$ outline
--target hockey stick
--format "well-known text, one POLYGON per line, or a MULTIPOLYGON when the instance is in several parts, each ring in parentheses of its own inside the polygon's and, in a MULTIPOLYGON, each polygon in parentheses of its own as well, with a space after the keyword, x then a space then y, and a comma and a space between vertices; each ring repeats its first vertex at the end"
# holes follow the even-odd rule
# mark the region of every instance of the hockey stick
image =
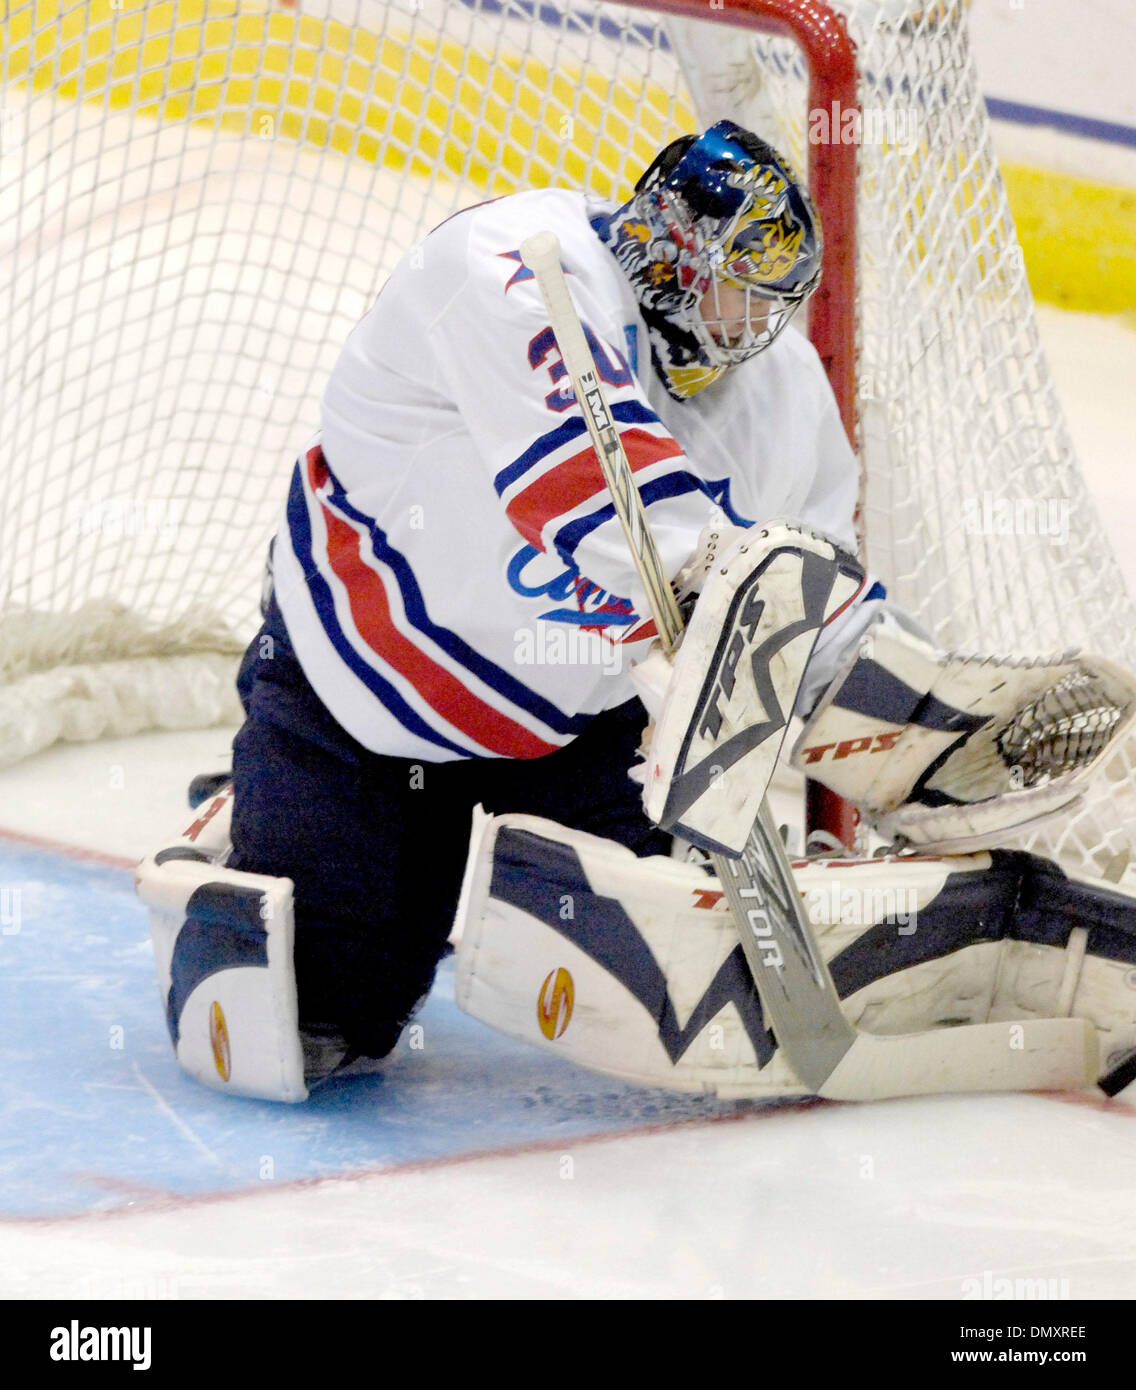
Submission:
MULTIPOLYGON (((861 1033, 848 1020, 805 914, 789 860, 765 800, 739 858, 710 856, 728 901, 765 1015, 787 1060, 807 1090, 834 1099, 861 1100, 925 1093, 971 1090, 1080 1089, 1097 1075, 1099 1051, 1095 1029, 1086 1019, 1055 1019, 972 1025, 897 1037, 861 1033)), ((652 610, 655 625, 668 651, 675 649, 683 622, 650 529, 649 523, 561 266, 559 239, 551 232, 538 232, 521 243, 521 257, 537 280, 556 340, 652 610)))

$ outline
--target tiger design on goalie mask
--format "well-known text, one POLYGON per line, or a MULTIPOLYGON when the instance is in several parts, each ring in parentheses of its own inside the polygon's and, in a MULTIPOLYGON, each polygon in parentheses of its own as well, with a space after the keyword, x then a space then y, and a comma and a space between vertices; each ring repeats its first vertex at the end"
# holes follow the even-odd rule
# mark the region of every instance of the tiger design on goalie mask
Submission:
POLYGON ((593 219, 593 228, 615 257, 635 292, 647 330, 655 368, 672 397, 686 399, 721 376, 724 371, 767 347, 819 283, 821 247, 819 225, 812 205, 779 155, 753 135, 724 120, 699 137, 687 136, 668 147, 640 179, 632 199, 612 214, 593 219), (707 295, 716 307, 719 285, 744 291, 744 311, 739 333, 723 332, 721 311, 712 307, 709 319, 702 306, 707 295))

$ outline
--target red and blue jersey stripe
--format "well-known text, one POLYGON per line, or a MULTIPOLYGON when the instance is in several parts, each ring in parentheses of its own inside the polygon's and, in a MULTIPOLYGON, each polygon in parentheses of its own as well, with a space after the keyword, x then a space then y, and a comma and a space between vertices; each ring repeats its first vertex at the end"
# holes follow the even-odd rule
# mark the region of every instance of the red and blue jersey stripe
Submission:
POLYGON ((411 565, 375 521, 354 508, 316 445, 297 463, 287 506, 289 536, 324 632, 344 664, 408 731, 452 755, 534 758, 553 751, 584 730, 592 715, 569 715, 513 674, 476 651, 455 632, 431 620, 411 565), (433 647, 450 659, 447 663, 431 652, 433 647))

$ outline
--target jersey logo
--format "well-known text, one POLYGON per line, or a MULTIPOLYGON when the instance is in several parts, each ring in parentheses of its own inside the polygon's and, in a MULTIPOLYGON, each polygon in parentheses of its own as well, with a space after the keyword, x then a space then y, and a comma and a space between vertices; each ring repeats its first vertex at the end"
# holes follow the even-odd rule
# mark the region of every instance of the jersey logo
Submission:
POLYGON ((596 630, 610 637, 610 629, 622 629, 630 627, 639 621, 629 599, 613 595, 581 574, 577 566, 558 555, 553 557, 531 545, 523 545, 511 558, 507 568, 507 580, 513 591, 525 598, 546 597, 564 606, 551 608, 537 615, 540 619, 596 630), (542 578, 556 562, 561 566, 547 578, 542 578))
POLYGON ((497 254, 500 258, 518 263, 518 268, 504 286, 504 294, 515 285, 535 278, 533 273, 523 262, 520 250, 517 249, 497 254))

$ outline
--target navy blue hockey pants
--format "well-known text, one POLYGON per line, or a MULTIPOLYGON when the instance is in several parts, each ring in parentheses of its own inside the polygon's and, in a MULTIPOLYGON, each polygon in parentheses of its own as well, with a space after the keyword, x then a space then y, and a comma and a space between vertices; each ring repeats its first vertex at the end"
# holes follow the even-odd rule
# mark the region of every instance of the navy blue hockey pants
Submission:
POLYGON ((309 685, 292 651, 278 607, 272 602, 261 632, 247 651, 238 681, 247 718, 234 742, 233 868, 291 878, 295 885, 295 959, 302 1029, 339 1032, 357 1054, 380 1058, 392 1048, 417 1001, 429 988, 451 929, 465 863, 473 808, 540 815, 621 842, 640 854, 668 853, 670 840, 642 814, 639 789, 627 776, 646 716, 637 699, 600 715, 570 745, 537 760, 475 759, 435 764, 378 755, 363 748, 338 725, 309 685))

